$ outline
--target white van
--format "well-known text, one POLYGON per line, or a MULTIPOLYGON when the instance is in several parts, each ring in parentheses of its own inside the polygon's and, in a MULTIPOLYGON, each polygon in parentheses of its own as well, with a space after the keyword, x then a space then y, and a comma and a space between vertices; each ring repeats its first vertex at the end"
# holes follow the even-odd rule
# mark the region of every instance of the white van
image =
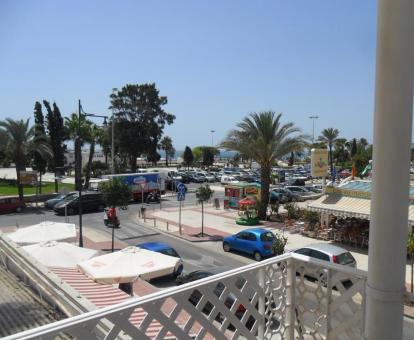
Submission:
POLYGON ((221 178, 221 184, 223 185, 235 183, 239 183, 239 182, 235 177, 227 175, 223 175, 221 178))

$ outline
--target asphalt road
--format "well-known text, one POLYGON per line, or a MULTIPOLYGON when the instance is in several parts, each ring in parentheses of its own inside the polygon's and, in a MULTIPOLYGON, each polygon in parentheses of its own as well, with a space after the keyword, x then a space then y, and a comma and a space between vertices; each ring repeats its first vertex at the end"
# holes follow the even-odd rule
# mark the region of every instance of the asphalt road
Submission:
MULTIPOLYGON (((221 242, 204 242, 194 243, 163 233, 156 229, 145 226, 139 223, 137 218, 138 212, 141 207, 141 203, 134 203, 129 205, 127 210, 119 210, 118 214, 121 224, 121 228, 115 230, 115 237, 120 240, 130 245, 134 246, 140 243, 157 241, 168 243, 179 253, 183 260, 184 264, 184 272, 190 272, 196 270, 212 270, 215 272, 220 272, 239 267, 254 260, 232 253, 225 253, 222 249, 221 242)), ((0 230, 4 227, 18 225, 22 227, 42 222, 46 220, 60 222, 65 222, 65 217, 57 215, 53 211, 40 208, 27 208, 24 212, 18 213, 0 215, 0 230)), ((86 213, 82 216, 84 232, 89 228, 95 229, 108 234, 108 240, 113 229, 104 226, 103 219, 103 212, 97 212, 95 213, 86 213)), ((161 205, 162 208, 177 206, 178 204, 174 196, 163 198, 161 205)), ((156 285, 161 287, 173 285, 175 283, 170 279, 166 278, 152 282, 156 285)), ((194 193, 187 194, 185 204, 196 204, 196 198, 194 193)), ((79 215, 68 216, 69 222, 79 225, 79 215)), ((145 204, 146 209, 160 209, 160 204, 145 204)), ((219 197, 223 195, 219 194, 214 197, 219 197)))

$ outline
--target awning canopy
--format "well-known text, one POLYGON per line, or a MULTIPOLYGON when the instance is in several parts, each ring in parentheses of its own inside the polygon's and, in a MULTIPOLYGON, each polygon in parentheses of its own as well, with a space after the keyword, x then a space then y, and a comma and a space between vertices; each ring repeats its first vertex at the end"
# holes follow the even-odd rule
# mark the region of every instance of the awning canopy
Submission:
MULTIPOLYGON (((316 200, 308 204, 308 209, 312 211, 323 212, 331 214, 335 216, 342 217, 352 217, 366 219, 370 220, 370 210, 371 200, 367 199, 343 196, 339 195, 324 195, 316 200)), ((408 221, 410 225, 414 225, 414 205, 408 205, 408 221)))

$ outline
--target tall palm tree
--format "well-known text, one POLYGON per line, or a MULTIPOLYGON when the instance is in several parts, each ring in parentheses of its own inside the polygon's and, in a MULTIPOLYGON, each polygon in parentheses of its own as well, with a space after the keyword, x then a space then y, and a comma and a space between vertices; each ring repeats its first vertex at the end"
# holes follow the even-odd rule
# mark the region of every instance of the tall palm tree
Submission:
POLYGON ((15 120, 8 118, 5 120, 0 122, 0 128, 3 132, 2 134, 7 136, 6 141, 6 149, 14 163, 15 163, 18 187, 18 191, 20 204, 22 207, 24 203, 23 194, 23 186, 20 182, 20 173, 25 170, 29 155, 37 153, 46 160, 52 156, 52 151, 45 135, 35 137, 34 132, 34 127, 29 127, 29 123, 30 119, 25 120, 15 120))
POLYGON ((231 130, 224 141, 221 143, 221 147, 238 152, 247 156, 258 163, 261 168, 261 193, 259 209, 258 213, 260 218, 265 218, 269 199, 269 191, 271 167, 276 160, 294 151, 302 150, 306 144, 307 136, 300 133, 300 129, 296 127, 293 123, 287 123, 282 125, 280 121, 282 114, 277 114, 271 110, 266 112, 252 113, 237 125, 238 129, 231 130))
POLYGON ((329 128, 322 130, 321 134, 318 138, 318 141, 326 143, 328 145, 329 153, 329 158, 331 173, 331 177, 333 180, 333 146, 335 142, 339 135, 339 130, 337 129, 332 128, 329 128))
POLYGON ((90 143, 89 157, 86 170, 84 188, 88 188, 90 179, 91 177, 92 164, 95 151, 95 146, 99 137, 101 133, 102 129, 100 128, 95 124, 90 124, 88 134, 87 133, 89 145, 90 143))
MULTIPOLYGON (((92 123, 91 121, 85 119, 81 119, 80 130, 80 140, 77 139, 78 135, 79 123, 78 114, 72 113, 70 117, 65 117, 64 125, 65 131, 65 140, 73 140, 75 143, 75 164, 77 164, 77 158, 79 154, 82 158, 82 153, 81 149, 84 144, 84 142, 88 142, 90 139, 90 127, 92 123)), ((75 189, 80 190, 82 185, 81 180, 82 176, 77 177, 75 181, 75 189)))
POLYGON ((168 158, 169 156, 173 157, 173 153, 175 153, 175 150, 173 146, 171 137, 167 136, 166 136, 160 141, 160 145, 161 149, 165 151, 165 157, 166 167, 168 167, 168 158))

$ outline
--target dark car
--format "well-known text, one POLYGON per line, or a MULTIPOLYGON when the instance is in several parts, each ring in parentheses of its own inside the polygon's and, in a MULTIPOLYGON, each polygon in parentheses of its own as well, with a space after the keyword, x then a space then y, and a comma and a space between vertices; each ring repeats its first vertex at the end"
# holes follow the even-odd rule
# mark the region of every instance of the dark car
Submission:
MULTIPOLYGON (((177 188, 179 184, 182 184, 182 182, 175 180, 171 180, 167 182, 166 183, 166 189, 168 190, 177 192, 178 191, 177 188)), ((188 191, 187 186, 186 186, 183 184, 185 188, 186 193, 188 191)))
POLYGON ((177 277, 182 273, 183 269, 183 262, 181 257, 176 251, 173 247, 166 243, 160 242, 145 242, 147 243, 142 243, 135 246, 137 247, 151 251, 157 252, 166 255, 175 257, 180 259, 180 261, 175 269, 173 274, 176 278, 177 277))
POLYGON ((56 204, 65 200, 69 199, 74 196, 77 195, 77 192, 72 192, 70 193, 65 193, 67 194, 62 193, 55 197, 46 201, 44 205, 46 209, 53 209, 56 204))
MULTIPOLYGON (((82 212, 103 211, 106 206, 105 202, 103 200, 101 193, 92 191, 82 193, 82 212)), ((79 198, 77 194, 67 200, 63 200, 63 201, 55 205, 54 210, 57 214, 65 214, 65 207, 68 215, 74 214, 79 212, 79 198)))
POLYGON ((11 197, 9 198, 0 198, 0 213, 16 212, 20 212, 22 209, 22 207, 18 198, 15 198, 11 197))

